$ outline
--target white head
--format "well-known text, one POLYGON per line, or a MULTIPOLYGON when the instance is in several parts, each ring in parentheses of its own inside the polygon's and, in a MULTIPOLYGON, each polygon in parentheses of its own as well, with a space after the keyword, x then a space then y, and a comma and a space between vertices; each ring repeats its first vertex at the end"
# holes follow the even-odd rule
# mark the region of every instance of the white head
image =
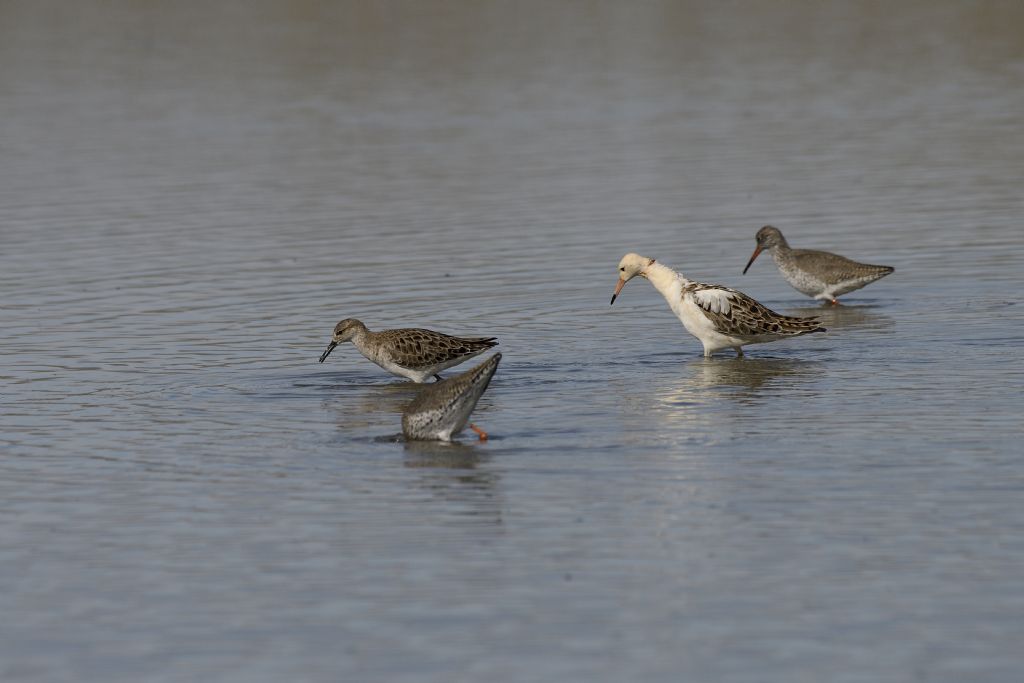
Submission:
POLYGON ((628 253, 620 261, 618 265, 619 280, 616 286, 611 301, 612 305, 626 283, 636 276, 647 277, 647 269, 655 263, 655 259, 646 257, 633 253, 628 253))

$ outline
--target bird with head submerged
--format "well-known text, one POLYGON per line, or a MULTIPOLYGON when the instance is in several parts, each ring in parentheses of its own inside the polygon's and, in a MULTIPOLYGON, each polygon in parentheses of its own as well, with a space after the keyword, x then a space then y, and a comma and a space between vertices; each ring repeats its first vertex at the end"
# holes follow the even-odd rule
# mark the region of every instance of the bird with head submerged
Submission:
POLYGON ((648 280, 664 297, 687 331, 702 342, 705 357, 711 357, 715 351, 727 348, 735 349, 738 357, 743 356, 742 345, 768 342, 825 330, 814 317, 795 317, 778 314, 752 298, 736 290, 718 285, 695 282, 651 258, 629 253, 622 258, 618 266, 619 277, 611 301, 613 305, 626 283, 638 276, 648 280))
POLYGON ((860 263, 830 252, 806 249, 792 249, 779 229, 769 225, 761 228, 755 236, 757 246, 743 271, 744 275, 762 251, 768 250, 780 272, 789 284, 798 291, 815 299, 829 301, 836 306, 839 296, 863 287, 893 272, 893 267, 860 263))
MULTIPOLYGON (((498 353, 479 365, 454 377, 424 387, 413 401, 403 410, 402 421, 403 433, 407 439, 449 441, 465 427, 480 398, 490 383, 502 356, 498 353)), ((487 440, 488 434, 474 424, 468 425, 478 435, 481 441, 487 440)))
POLYGON ((339 344, 351 341, 363 356, 394 375, 405 377, 417 383, 425 383, 431 376, 441 381, 440 372, 476 356, 497 345, 496 337, 458 337, 420 328, 405 328, 370 332, 360 320, 349 318, 341 321, 335 326, 330 343, 318 360, 322 363, 339 344))

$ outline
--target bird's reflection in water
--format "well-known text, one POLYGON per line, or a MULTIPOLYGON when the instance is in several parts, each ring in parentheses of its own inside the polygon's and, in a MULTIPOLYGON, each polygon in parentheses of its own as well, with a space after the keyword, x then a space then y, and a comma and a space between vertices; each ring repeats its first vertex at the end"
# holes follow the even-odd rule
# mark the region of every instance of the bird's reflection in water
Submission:
POLYGON ((347 385, 336 389, 324 402, 325 406, 335 411, 337 427, 343 430, 364 429, 379 425, 384 421, 389 424, 399 425, 403 408, 415 397, 423 386, 414 383, 398 381, 384 384, 362 385, 347 385))
POLYGON ((385 412, 400 415, 405 406, 414 399, 424 386, 410 382, 396 382, 379 386, 369 387, 362 395, 355 409, 362 414, 385 412))
POLYGON ((499 489, 500 476, 492 470, 480 467, 488 460, 483 448, 475 443, 420 441, 407 440, 404 444, 405 454, 405 467, 420 470, 422 474, 415 479, 417 489, 429 492, 432 497, 451 506, 449 512, 464 521, 472 521, 475 527, 482 522, 495 526, 501 526, 503 504, 499 489))
POLYGON ((647 443, 669 446, 676 452, 699 458, 706 444, 733 438, 735 430, 745 430, 743 421, 736 419, 738 415, 762 414, 764 408, 773 400, 783 398, 775 406, 794 402, 785 396, 799 394, 798 403, 812 398, 817 389, 816 379, 825 373, 826 364, 815 361, 747 356, 743 358, 693 358, 661 366, 647 379, 647 390, 639 393, 623 387, 620 403, 623 425, 634 437, 647 443))
POLYGON ((483 460, 481 449, 474 443, 404 440, 407 467, 442 468, 470 470, 475 469, 483 460))
POLYGON ((803 316, 816 316, 822 325, 830 331, 847 329, 882 330, 895 328, 895 322, 893 318, 877 311, 877 307, 871 304, 843 304, 835 305, 827 302, 818 306, 802 306, 794 308, 785 307, 786 315, 803 316))
POLYGON ((655 393, 663 406, 701 405, 724 398, 744 403, 756 403, 779 391, 792 389, 818 377, 825 367, 816 361, 773 358, 758 358, 748 356, 744 358, 704 358, 687 363, 678 374, 663 376, 655 385, 655 393))

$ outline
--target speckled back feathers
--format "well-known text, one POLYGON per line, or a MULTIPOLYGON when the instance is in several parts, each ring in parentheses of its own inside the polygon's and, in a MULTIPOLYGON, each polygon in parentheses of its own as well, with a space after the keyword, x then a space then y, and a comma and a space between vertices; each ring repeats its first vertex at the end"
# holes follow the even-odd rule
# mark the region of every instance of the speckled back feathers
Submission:
POLYGON ((752 298, 737 290, 717 285, 689 281, 681 287, 683 296, 690 294, 692 300, 712 322, 719 332, 735 337, 753 340, 764 337, 787 337, 826 331, 815 317, 797 317, 778 314, 752 298), (721 297, 712 297, 700 296, 704 292, 727 293, 727 300, 724 304, 721 297))
POLYGON ((468 338, 456 337, 425 329, 415 328, 406 328, 370 333, 370 343, 387 349, 387 353, 394 362, 405 367, 416 369, 433 367, 456 359, 478 354, 497 345, 497 339, 492 337, 468 338))
POLYGON ((790 267, 795 267, 827 285, 835 285, 847 282, 858 282, 858 288, 892 273, 894 268, 887 266, 860 263, 834 253, 816 250, 802 249, 794 249, 787 251, 780 251, 777 258, 780 267, 784 275, 789 275, 790 267))
POLYGON ((462 430, 467 422, 480 397, 487 388, 502 356, 499 352, 479 365, 454 377, 424 387, 417 396, 403 411, 402 424, 404 436, 413 439, 446 439, 462 430))

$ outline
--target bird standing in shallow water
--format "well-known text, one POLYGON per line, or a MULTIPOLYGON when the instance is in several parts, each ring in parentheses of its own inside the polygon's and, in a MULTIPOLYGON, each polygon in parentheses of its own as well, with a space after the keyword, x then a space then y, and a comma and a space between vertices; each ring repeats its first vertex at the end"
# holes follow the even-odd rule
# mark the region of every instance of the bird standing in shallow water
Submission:
POLYGON ((863 264, 829 252, 805 249, 792 249, 780 231, 772 226, 765 226, 756 233, 757 246, 743 271, 744 275, 762 250, 768 250, 783 276, 791 286, 802 293, 815 299, 831 301, 833 305, 838 304, 837 297, 860 288, 893 272, 894 268, 886 266, 863 264))
MULTIPOLYGON (((501 359, 502 354, 498 353, 479 365, 459 375, 425 387, 403 411, 402 422, 403 433, 407 439, 448 441, 464 428, 479 399, 486 389, 501 359)), ((487 440, 487 433, 471 423, 470 428, 478 435, 481 441, 487 440)))
POLYGON ((322 364, 338 344, 351 341, 363 356, 393 374, 407 378, 417 383, 423 383, 432 376, 441 381, 440 372, 476 356, 497 345, 496 337, 475 337, 469 338, 456 337, 425 329, 413 328, 397 329, 372 332, 358 319, 344 319, 335 326, 331 341, 319 360, 322 364))
POLYGON ((619 279, 611 300, 612 305, 627 282, 637 276, 647 279, 664 297, 687 331, 703 343, 705 357, 711 357, 714 351, 732 347, 739 357, 743 356, 742 345, 768 342, 809 333, 826 331, 814 317, 795 317, 780 315, 739 291, 716 285, 695 282, 650 258, 631 253, 624 256, 618 265, 619 279))

